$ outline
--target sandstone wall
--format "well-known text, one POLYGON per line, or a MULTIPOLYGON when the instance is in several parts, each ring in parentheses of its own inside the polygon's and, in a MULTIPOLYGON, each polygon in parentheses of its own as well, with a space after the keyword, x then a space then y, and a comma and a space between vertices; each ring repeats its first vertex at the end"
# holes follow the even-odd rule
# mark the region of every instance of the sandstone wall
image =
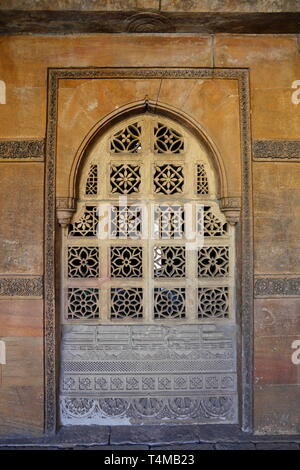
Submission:
MULTIPOLYGON (((2 366, 2 382, 0 386, 0 435, 21 434, 42 434, 44 425, 43 410, 43 303, 40 279, 44 272, 43 263, 44 162, 42 152, 35 153, 22 144, 13 146, 10 141, 43 140, 46 133, 47 67, 211 67, 248 68, 250 75, 251 132, 253 143, 254 262, 256 284, 254 320, 255 341, 254 410, 255 430, 259 433, 295 433, 300 431, 300 366, 291 362, 293 340, 300 340, 300 235, 300 152, 299 145, 300 103, 292 102, 293 82, 300 79, 300 57, 297 37, 293 35, 249 35, 245 36, 231 35, 202 36, 192 35, 103 35, 46 36, 0 36, 0 79, 6 83, 6 104, 0 104, 0 172, 1 177, 0 274, 0 338, 5 341, 7 349, 7 364, 2 366)), ((160 93, 160 99, 190 113, 192 109, 200 123, 211 129, 212 136, 230 161, 232 149, 234 171, 239 172, 237 135, 229 124, 234 113, 237 91, 234 85, 219 89, 215 84, 196 81, 187 89, 185 83, 179 84, 175 95, 169 80, 135 83, 134 88, 125 82, 107 88, 106 95, 102 96, 97 84, 75 81, 61 84, 59 97, 60 119, 58 150, 67 163, 57 170, 57 185, 63 189, 69 172, 68 166, 80 142, 80 131, 84 133, 105 114, 126 103, 149 95, 152 100, 160 93), (88 101, 92 93, 98 100, 88 101)))

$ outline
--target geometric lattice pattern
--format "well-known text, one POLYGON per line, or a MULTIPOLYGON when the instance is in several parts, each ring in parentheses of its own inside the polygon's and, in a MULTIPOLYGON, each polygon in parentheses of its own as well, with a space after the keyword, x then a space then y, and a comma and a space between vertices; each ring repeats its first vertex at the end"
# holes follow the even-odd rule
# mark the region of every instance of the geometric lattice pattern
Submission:
POLYGON ((184 318, 186 310, 185 299, 185 288, 171 288, 171 289, 159 287, 154 288, 154 319, 169 319, 184 318))
POLYGON ((125 239, 140 238, 142 231, 142 210, 141 206, 129 205, 131 206, 111 206, 110 213, 110 236, 113 238, 125 239))
POLYGON ((154 246, 154 278, 166 278, 170 277, 175 278, 180 278, 185 276, 185 247, 181 246, 154 246))
POLYGON ((141 180, 140 173, 140 165, 119 164, 121 165, 112 165, 110 174, 111 190, 112 193, 125 194, 130 194, 138 192, 141 180))
POLYGON ((235 317, 233 228, 228 225, 215 199, 218 190, 204 148, 183 128, 170 120, 147 113, 140 119, 125 121, 91 147, 83 168, 84 177, 79 186, 78 210, 73 217, 68 236, 64 235, 63 309, 61 387, 61 423, 82 425, 97 424, 109 426, 115 424, 237 424, 237 403, 235 361, 235 323, 226 319, 235 317))
POLYGON ((111 319, 122 319, 126 318, 135 319, 143 317, 143 288, 111 288, 111 319))
POLYGON ((163 239, 172 239, 170 238, 178 239, 176 238, 182 239, 184 235, 184 208, 182 204, 174 205, 161 204, 155 206, 154 219, 154 229, 155 237, 163 239))
POLYGON ((68 288, 68 313, 67 315, 68 319, 92 319, 99 318, 99 290, 94 288, 87 288, 83 289, 75 288, 68 288))
POLYGON ((125 277, 130 278, 138 278, 142 277, 142 247, 116 246, 110 247, 111 257, 110 259, 111 275, 112 278, 121 278, 125 277))
POLYGON ((69 289, 68 308, 64 307, 66 318, 96 318, 102 308, 101 319, 131 319, 144 318, 146 323, 161 319, 185 319, 186 323, 194 322, 196 311, 199 318, 229 318, 233 296, 228 299, 229 288, 233 288, 233 272, 231 230, 213 197, 216 192, 214 178, 210 179, 210 167, 203 154, 203 149, 195 141, 190 145, 187 133, 175 124, 146 115, 140 121, 120 126, 93 148, 84 169, 85 180, 81 184, 79 208, 69 228, 68 241, 63 258, 69 262, 65 264, 64 273, 65 290, 69 289), (97 296, 93 310, 88 309, 97 296), (184 154, 190 148, 188 159, 184 154), (199 234, 203 237, 200 243, 199 234))
POLYGON ((99 247, 90 247, 68 246, 68 277, 73 278, 94 278, 99 276, 99 247))
POLYGON ((184 179, 183 172, 183 166, 174 164, 165 164, 163 165, 156 165, 155 170, 154 179, 155 193, 160 193, 168 195, 179 193, 183 192, 184 179))
POLYGON ((110 145, 110 149, 112 153, 138 153, 141 149, 141 144, 140 140, 141 134, 141 127, 138 123, 134 123, 114 134, 115 135, 111 138, 110 145))
POLYGON ((198 318, 228 318, 229 310, 228 287, 202 287, 198 289, 198 318))
POLYGON ((69 236, 84 237, 95 237, 97 234, 97 227, 99 222, 97 212, 97 206, 87 206, 83 214, 78 221, 73 223, 69 225, 69 236))
POLYGON ((208 180, 206 172, 205 167, 204 165, 200 163, 201 164, 197 164, 197 194, 204 195, 208 194, 209 193, 208 180))
POLYGON ((154 130, 154 151, 157 153, 170 153, 175 154, 182 153, 184 149, 184 140, 182 135, 177 131, 163 124, 158 123, 154 130))
POLYGON ((206 237, 223 236, 227 234, 227 223, 222 221, 215 215, 210 206, 202 206, 198 211, 198 232, 206 237))
POLYGON ((97 194, 98 182, 98 170, 97 165, 93 164, 89 166, 90 167, 86 183, 86 192, 85 190, 86 195, 95 195, 97 194))
POLYGON ((198 277, 208 277, 212 278, 219 277, 224 277, 228 275, 229 271, 229 247, 218 247, 214 246, 212 247, 203 247, 198 250, 198 277))

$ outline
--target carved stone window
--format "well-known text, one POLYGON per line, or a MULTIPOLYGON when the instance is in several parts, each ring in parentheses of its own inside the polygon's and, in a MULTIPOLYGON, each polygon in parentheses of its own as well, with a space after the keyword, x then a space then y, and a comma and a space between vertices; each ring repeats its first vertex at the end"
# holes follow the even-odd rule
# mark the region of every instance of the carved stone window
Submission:
POLYGON ((234 318, 234 270, 233 227, 229 225, 217 202, 214 172, 206 153, 198 142, 183 128, 168 120, 144 114, 140 119, 129 119, 107 132, 93 147, 83 169, 84 180, 82 184, 76 212, 69 226, 64 232, 64 284, 66 292, 63 308, 64 321, 101 322, 162 322, 178 321, 187 323, 234 318))
POLYGON ((223 213, 233 214, 222 199, 222 213, 217 195, 215 172, 205 147, 183 127, 170 119, 147 113, 138 118, 132 117, 114 126, 92 142, 83 164, 76 210, 69 225, 62 229, 62 284, 61 307, 62 316, 61 417, 62 424, 100 424, 211 423, 236 423, 238 415, 235 352, 235 268, 234 229, 223 213))

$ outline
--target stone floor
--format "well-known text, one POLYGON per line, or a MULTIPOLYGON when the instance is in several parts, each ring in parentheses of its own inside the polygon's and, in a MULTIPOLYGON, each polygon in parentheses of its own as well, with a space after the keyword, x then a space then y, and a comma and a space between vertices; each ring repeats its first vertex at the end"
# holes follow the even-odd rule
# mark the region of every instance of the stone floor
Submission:
POLYGON ((32 449, 50 450, 68 449, 79 450, 122 450, 126 451, 135 450, 174 450, 183 451, 188 450, 192 451, 205 450, 300 450, 300 435, 255 435, 243 432, 236 426, 209 425, 189 426, 117 426, 113 427, 103 426, 80 426, 62 427, 54 436, 44 436, 39 438, 14 436, 0 439, 0 450, 32 449))

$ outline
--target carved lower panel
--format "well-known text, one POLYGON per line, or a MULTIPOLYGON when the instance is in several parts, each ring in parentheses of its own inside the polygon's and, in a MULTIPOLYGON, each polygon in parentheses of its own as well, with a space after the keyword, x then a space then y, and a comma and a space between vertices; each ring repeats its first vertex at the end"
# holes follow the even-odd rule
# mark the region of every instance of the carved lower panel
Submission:
POLYGON ((236 397, 228 395, 214 395, 201 398, 180 396, 171 398, 151 397, 147 397, 135 399, 128 398, 124 399, 115 397, 102 399, 76 398, 63 398, 61 401, 61 416, 64 424, 106 424, 115 421, 115 424, 144 424, 171 423, 181 421, 191 423, 208 423, 212 424, 221 422, 232 423, 236 423, 236 397))
POLYGON ((216 325, 208 323, 204 325, 141 325, 65 326, 63 330, 63 359, 61 381, 61 424, 101 424, 176 423, 180 422, 197 423, 237 423, 237 387, 235 349, 235 330, 233 325, 216 325))

